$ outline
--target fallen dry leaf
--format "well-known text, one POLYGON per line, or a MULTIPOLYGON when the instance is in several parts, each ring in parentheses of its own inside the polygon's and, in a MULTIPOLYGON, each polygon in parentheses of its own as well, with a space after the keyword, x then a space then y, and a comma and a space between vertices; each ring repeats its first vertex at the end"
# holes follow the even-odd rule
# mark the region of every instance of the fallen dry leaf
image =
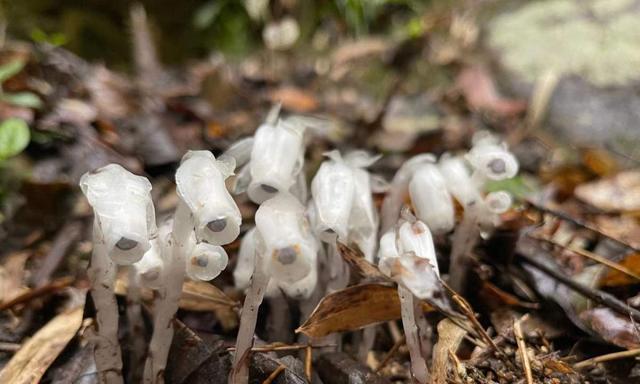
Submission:
POLYGON ((496 87, 495 83, 486 69, 480 66, 473 66, 465 68, 461 71, 456 80, 456 86, 461 91, 471 108, 493 113, 501 117, 512 117, 525 111, 527 107, 527 103, 521 100, 514 100, 503 98, 499 93, 496 87))
POLYGON ((281 102, 284 109, 300 113, 312 112, 318 108, 318 102, 314 96, 308 92, 299 88, 286 86, 270 91, 268 96, 269 100, 273 103, 281 102))
POLYGON ((25 265, 27 260, 31 254, 30 252, 17 252, 8 255, 0 268, 0 302, 5 302, 10 299, 17 296, 28 289, 24 286, 25 265))
POLYGON ((386 281, 391 282, 392 280, 383 274, 376 266, 365 259, 361 251, 338 242, 338 250, 343 258, 351 267, 355 272, 363 278, 379 281, 386 281))
MULTIPOLYGON (((295 333, 302 333, 311 338, 319 338, 337 332, 355 331, 369 325, 398 319, 401 317, 400 304, 396 287, 378 284, 364 284, 351 287, 335 292, 324 297, 304 324, 297 329, 295 333)), ((427 304, 423 304, 425 310, 431 309, 427 304)))
POLYGON ((594 220, 594 226, 605 235, 618 240, 636 249, 640 249, 640 223, 635 218, 628 216, 623 216, 597 215, 594 220))
POLYGON ((0 383, 25 384, 38 383, 48 368, 78 331, 82 322, 83 314, 83 306, 61 313, 51 320, 21 347, 0 373, 0 383))
MULTIPOLYGON (((638 283, 638 280, 626 274, 614 269, 609 269, 608 273, 600 280, 600 285, 609 287, 629 285, 638 283)), ((618 264, 640 275, 640 253, 633 253, 627 256, 618 264)))
POLYGON ((437 324, 438 342, 434 345, 433 360, 433 383, 438 384, 447 384, 447 375, 449 363, 449 353, 456 354, 458 348, 467 332, 459 326, 449 319, 443 319, 437 324))
POLYGON ((640 334, 635 324, 628 317, 624 317, 608 308, 601 307, 582 312, 580 316, 590 327, 594 331, 601 336, 604 340, 621 347, 630 349, 640 347, 640 334))
POLYGON ((607 212, 627 212, 640 211, 640 170, 631 170, 620 173, 613 177, 579 185, 575 190, 575 196, 581 200, 597 208, 607 212))
MULTIPOLYGON (((222 291, 213 285, 206 282, 188 280, 184 282, 182 294, 179 305, 181 309, 204 312, 205 311, 213 311, 238 307, 239 303, 231 299, 222 291)), ((117 295, 126 295, 128 287, 128 283, 126 274, 122 274, 117 279, 115 285, 114 290, 117 295)), ((143 288, 141 291, 142 300, 149 301, 153 300, 153 292, 149 289, 143 288)))

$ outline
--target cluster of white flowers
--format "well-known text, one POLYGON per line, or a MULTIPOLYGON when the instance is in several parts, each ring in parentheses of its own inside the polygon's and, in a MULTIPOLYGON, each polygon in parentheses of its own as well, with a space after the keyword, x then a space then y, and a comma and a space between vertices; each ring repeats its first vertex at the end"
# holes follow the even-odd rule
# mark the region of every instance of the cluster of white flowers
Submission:
POLYGON ((239 235, 241 220, 239 209, 226 188, 225 181, 233 172, 235 165, 232 161, 219 161, 209 151, 190 151, 184 156, 176 175, 177 192, 180 200, 174 219, 166 222, 157 229, 154 208, 151 197, 151 185, 145 177, 133 175, 119 165, 111 164, 83 176, 80 185, 94 211, 94 248, 90 270, 93 296, 97 311, 99 341, 96 347, 96 363, 101 374, 116 382, 122 382, 121 371, 122 367, 121 354, 117 338, 118 313, 113 288, 118 265, 134 267, 134 281, 129 282, 129 290, 137 289, 136 283, 160 291, 155 309, 154 331, 145 368, 145 382, 155 382, 164 369, 173 332, 172 319, 176 312, 185 274, 193 280, 210 280, 218 276, 228 263, 228 257, 221 245, 230 243, 239 235))
MULTIPOLYGON (((95 213, 93 258, 91 267, 92 291, 98 312, 97 321, 102 340, 95 351, 99 371, 110 375, 120 372, 122 366, 117 337, 117 306, 112 292, 117 265, 132 265, 137 281, 131 283, 130 290, 138 283, 160 292, 155 307, 154 332, 145 371, 145 382, 155 382, 164 369, 173 331, 170 320, 175 315, 185 275, 194 280, 213 280, 228 265, 228 256, 222 246, 235 240, 240 235, 241 213, 226 185, 236 194, 246 192, 249 199, 259 205, 255 215, 255 227, 248 230, 242 239, 234 276, 237 287, 247 290, 236 347, 236 359, 230 380, 242 383, 247 381, 246 354, 252 344, 258 308, 265 294, 270 298, 281 292, 294 299, 304 300, 320 289, 330 289, 320 285, 319 270, 334 271, 332 265, 343 260, 324 256, 337 253, 337 241, 358 246, 368 262, 373 262, 377 253, 379 269, 398 282, 403 304, 413 302, 411 297, 428 298, 439 274, 432 234, 446 234, 455 227, 454 198, 464 209, 464 215, 477 228, 495 226, 497 215, 511 207, 511 196, 503 191, 484 194, 485 181, 513 177, 518 171, 518 163, 506 147, 491 135, 477 135, 471 150, 463 156, 443 155, 438 161, 430 154, 417 155, 399 169, 390 185, 366 169, 380 158, 360 150, 341 155, 337 150, 329 152, 311 181, 311 197, 307 198, 307 182, 303 171, 305 150, 305 127, 313 126, 315 121, 299 117, 279 118, 276 108, 251 138, 240 140, 217 159, 209 151, 190 151, 184 156, 176 174, 178 204, 174 216, 157 228, 150 184, 146 178, 134 175, 117 165, 110 165, 82 177, 81 187, 95 213), (388 191, 382 208, 382 233, 373 193, 388 191), (406 197, 410 198, 416 217, 406 208, 402 209, 406 197)), ((412 344, 412 360, 418 349, 412 344)))

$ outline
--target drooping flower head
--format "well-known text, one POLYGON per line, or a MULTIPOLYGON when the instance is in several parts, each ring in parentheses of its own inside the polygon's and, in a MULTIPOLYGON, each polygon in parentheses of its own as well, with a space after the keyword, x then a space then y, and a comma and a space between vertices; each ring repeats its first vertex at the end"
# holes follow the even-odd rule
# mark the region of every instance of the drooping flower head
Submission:
POLYGON ((151 185, 145 177, 134 175, 119 165, 111 164, 83 175, 80 181, 80 187, 93 209, 95 216, 95 222, 105 242, 107 253, 116 264, 127 265, 137 262, 151 246, 150 239, 156 233, 155 213, 150 193, 151 185))

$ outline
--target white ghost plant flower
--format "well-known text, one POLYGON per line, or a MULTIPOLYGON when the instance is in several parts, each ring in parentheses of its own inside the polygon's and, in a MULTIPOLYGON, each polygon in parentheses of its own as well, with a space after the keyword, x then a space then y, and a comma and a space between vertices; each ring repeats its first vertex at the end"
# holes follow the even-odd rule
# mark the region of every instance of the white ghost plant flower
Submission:
POLYGON ((408 194, 408 190, 410 182, 416 170, 420 168, 422 165, 435 163, 436 159, 434 155, 430 154, 419 154, 405 161, 395 174, 390 184, 390 187, 384 200, 381 210, 381 230, 384 234, 396 224, 400 216, 400 212, 404 202, 405 198, 408 194))
POLYGON ((445 179, 436 165, 428 163, 416 170, 409 184, 409 191, 411 199, 416 211, 416 216, 427 224, 432 231, 436 233, 445 233, 450 231, 454 227, 455 221, 455 213, 452 198, 448 191, 445 179))
POLYGON ((481 131, 474 135, 473 142, 473 146, 465 157, 478 173, 490 180, 502 180, 514 177, 518 172, 519 165, 517 160, 513 154, 508 150, 506 144, 498 140, 497 138, 486 132, 481 131))
POLYGON ((407 220, 402 219, 396 228, 385 233, 380 240, 379 255, 380 259, 379 264, 380 270, 398 283, 398 294, 400 298, 402 319, 411 361, 411 372, 416 381, 420 383, 427 383, 429 374, 423 353, 422 339, 421 335, 426 333, 429 329, 420 329, 425 324, 419 302, 416 298, 429 297, 432 293, 439 275, 438 266, 431 233, 428 226, 424 223, 410 216, 407 220))
POLYGON ((111 164, 83 175, 80 181, 80 187, 94 211, 93 240, 94 244, 89 273, 91 284, 91 292, 96 308, 96 316, 98 339, 95 350, 95 358, 100 380, 104 382, 122 383, 122 360, 118 337, 118 310, 115 295, 113 290, 117 271, 117 265, 128 265, 140 260, 151 247, 151 240, 156 234, 155 213, 150 193, 151 185, 147 179, 133 174, 116 164, 111 164))
POLYGON ((156 231, 155 214, 150 194, 151 185, 146 178, 132 174, 119 165, 111 164, 82 176, 80 186, 87 199, 93 208, 95 215, 95 222, 99 227, 105 243, 107 254, 118 265, 129 265, 141 259, 145 252, 151 247, 150 240, 150 235, 156 231))
POLYGON ((248 383, 248 363, 246 355, 251 347, 257 319, 257 311, 272 279, 287 294, 306 296, 311 293, 315 287, 317 280, 317 261, 318 246, 305 215, 305 207, 290 193, 278 193, 272 198, 262 203, 255 214, 256 231, 252 235, 256 237, 244 244, 248 248, 243 256, 242 270, 235 274, 236 280, 248 271, 246 260, 250 258, 251 247, 253 248, 255 262, 250 285, 243 306, 236 346, 233 368, 228 383, 248 383))
POLYGON ((209 281, 215 278, 227 267, 228 261, 228 256, 225 250, 220 246, 201 242, 194 247, 190 256, 187 260, 186 273, 188 277, 194 280, 209 281))
POLYGON ((176 175, 176 183, 182 199, 194 216, 196 238, 198 242, 205 241, 210 244, 219 245, 227 244, 236 239, 240 232, 241 216, 240 211, 226 187, 225 180, 232 175, 235 165, 233 158, 227 156, 225 161, 216 160, 212 153, 208 151, 189 151, 183 158, 181 165, 176 175))
MULTIPOLYGON (((155 306, 154 331, 151 338, 149 352, 145 366, 143 382, 154 383, 161 381, 173 335, 172 319, 177 311, 187 265, 195 257, 198 265, 201 258, 201 253, 193 254, 194 249, 201 250, 195 243, 202 242, 218 245, 230 243, 238 236, 241 218, 239 210, 226 188, 225 179, 233 173, 235 162, 228 157, 223 161, 217 160, 209 151, 191 151, 184 155, 176 174, 177 192, 179 199, 173 220, 172 232, 163 257, 165 264, 162 277, 163 281, 155 306)), ((218 247, 211 253, 216 261, 211 263, 214 268, 210 271, 205 268, 194 268, 190 270, 197 279, 208 278, 211 274, 215 274, 225 259, 218 247)), ((207 266, 211 259, 206 255, 207 266)))
POLYGON ((258 204, 272 197, 279 192, 288 192, 294 185, 304 163, 304 143, 303 139, 305 126, 286 119, 280 119, 273 123, 266 122, 256 130, 249 164, 251 180, 247 190, 250 199, 258 204))
POLYGON ((352 168, 343 161, 336 150, 326 155, 330 158, 322 163, 311 183, 311 194, 313 199, 315 211, 315 230, 318 236, 324 241, 335 240, 336 236, 341 240, 346 242, 348 237, 349 221, 353 205, 355 192, 355 180, 352 168))

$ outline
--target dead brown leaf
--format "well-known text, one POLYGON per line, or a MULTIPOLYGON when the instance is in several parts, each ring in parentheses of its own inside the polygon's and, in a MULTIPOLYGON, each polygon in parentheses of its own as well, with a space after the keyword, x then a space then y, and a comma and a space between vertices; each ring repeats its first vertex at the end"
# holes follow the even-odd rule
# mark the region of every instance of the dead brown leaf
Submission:
POLYGON ((635 324, 630 319, 619 314, 608 308, 602 307, 581 312, 580 316, 590 327, 594 331, 600 335, 604 340, 621 347, 630 349, 640 347, 640 331, 635 324))
POLYGON ((82 322, 83 314, 83 306, 61 313, 50 321, 22 346, 0 373, 0 382, 16 384, 33 384, 38 383, 48 368, 78 331, 82 322))
POLYGON ((338 250, 343 258, 352 268, 355 272, 359 274, 362 278, 379 281, 386 281, 391 282, 392 280, 386 276, 374 265, 366 260, 361 252, 355 248, 350 247, 342 243, 338 242, 338 250))
MULTIPOLYGON (((188 280, 184 282, 182 294, 179 305, 181 309, 203 312, 238 307, 239 303, 230 298, 223 292, 212 284, 205 282, 188 280)), ((116 281, 114 290, 117 295, 126 295, 128 287, 128 282, 125 274, 119 276, 116 281)), ((153 300, 153 292, 149 289, 143 288, 141 291, 142 300, 149 301, 153 300)))
POLYGON ((520 100, 507 99, 500 95, 493 79, 487 70, 481 66, 471 66, 462 70, 459 74, 456 80, 456 85, 467 101, 471 109, 479 110, 493 113, 501 117, 512 117, 524 112, 527 107, 527 102, 520 100))
MULTIPOLYGON (((638 280, 626 274, 614 269, 609 269, 608 273, 600 280, 600 286, 610 286, 608 287, 629 285, 638 283, 638 280)), ((637 274, 640 274, 640 253, 633 253, 625 257, 625 259, 620 262, 620 265, 632 271, 637 274)))
POLYGON ((607 212, 629 212, 640 211, 640 170, 632 170, 619 173, 613 177, 592 182, 580 185, 575 190, 575 196, 581 200, 597 208, 607 212))
POLYGON ((449 353, 455 354, 458 348, 467 332, 459 326, 449 319, 444 319, 437 324, 438 340, 434 348, 433 357, 433 375, 432 379, 434 384, 443 384, 447 383, 447 375, 449 363, 449 353))
POLYGON ((284 109, 300 113, 312 112, 318 108, 318 101, 312 94, 302 89, 288 86, 284 86, 270 92, 268 96, 269 100, 273 103, 281 102, 284 109))
POLYGON ((619 216, 599 215, 594 218, 594 224, 597 229, 605 235, 618 240, 636 249, 640 249, 640 223, 635 218, 628 216, 619 216))
POLYGON ((29 252, 18 252, 7 255, 0 269, 0 302, 5 302, 10 299, 17 296, 22 293, 27 289, 24 285, 25 264, 31 253, 29 252))
MULTIPOLYGON (((401 315, 400 310, 400 303, 396 287, 378 284, 364 284, 351 287, 335 292, 324 297, 304 324, 297 329, 295 333, 302 333, 311 338, 318 338, 334 333, 358 330, 372 324, 399 319, 401 315)), ((427 304, 423 304, 425 310, 431 309, 427 304)))

